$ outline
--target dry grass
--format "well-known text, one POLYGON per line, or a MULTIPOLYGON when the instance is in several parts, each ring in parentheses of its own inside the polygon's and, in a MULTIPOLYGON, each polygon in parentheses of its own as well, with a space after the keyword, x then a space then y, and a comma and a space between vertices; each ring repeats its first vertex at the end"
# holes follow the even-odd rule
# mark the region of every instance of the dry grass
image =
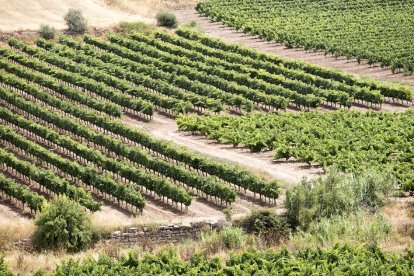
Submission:
POLYGON ((171 9, 177 9, 193 7, 200 1, 198 0, 105 0, 105 3, 110 6, 117 8, 125 12, 132 13, 137 13, 141 14, 145 16, 153 17, 156 13, 162 10, 171 9))
POLYGON ((25 239, 30 238, 34 230, 34 226, 33 221, 28 220, 26 221, 23 220, 18 222, 12 221, 14 222, 0 221, 0 251, 10 249, 10 244, 17 241, 25 239))
POLYGON ((389 199, 386 205, 383 209, 383 213, 385 217, 391 224, 394 230, 393 234, 387 242, 382 245, 383 249, 387 251, 391 251, 402 252, 406 250, 409 246, 413 244, 414 240, 414 197, 404 197, 402 198, 396 197, 389 199))
POLYGON ((40 270, 47 271, 51 271, 55 270, 57 266, 72 259, 80 260, 81 261, 89 258, 93 258, 97 259, 100 255, 105 254, 114 258, 118 258, 121 256, 126 256, 131 249, 129 248, 125 248, 115 243, 99 243, 92 248, 86 251, 74 254, 70 254, 62 251, 63 252, 28 252, 19 250, 9 251, 6 254, 5 260, 10 270, 11 270, 15 273, 19 273, 25 275, 30 275, 40 270))

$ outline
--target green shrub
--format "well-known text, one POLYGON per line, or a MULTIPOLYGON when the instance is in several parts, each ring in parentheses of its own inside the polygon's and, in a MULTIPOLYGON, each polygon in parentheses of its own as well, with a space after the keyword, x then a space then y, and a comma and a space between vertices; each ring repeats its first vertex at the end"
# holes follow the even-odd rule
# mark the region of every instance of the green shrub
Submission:
POLYGON ((54 198, 51 202, 46 205, 40 213, 38 213, 35 219, 36 230, 33 236, 34 247, 39 250, 46 249, 63 249, 68 251, 75 252, 86 248, 90 245, 92 236, 91 223, 90 217, 86 212, 84 208, 76 202, 69 200, 67 197, 63 196, 54 198))
POLYGON ((290 241, 296 248, 321 247, 332 246, 336 244, 353 244, 357 245, 362 244, 366 244, 369 246, 378 245, 380 242, 385 240, 392 232, 392 227, 382 215, 378 214, 371 215, 373 214, 363 212, 359 212, 346 216, 338 216, 330 218, 323 218, 319 221, 315 221, 310 224, 306 232, 300 231, 291 236, 290 241))
POLYGON ((5 262, 4 263, 4 258, 1 254, 0 256, 0 275, 5 276, 11 276, 13 275, 8 268, 5 262))
POLYGON ((322 218, 329 218, 334 216, 348 214, 356 211, 361 208, 372 211, 376 211, 384 202, 387 196, 396 182, 392 174, 387 172, 383 172, 367 171, 357 176, 341 172, 335 169, 331 169, 326 176, 312 181, 303 180, 301 183, 292 189, 287 190, 284 204, 288 221, 293 227, 300 227, 305 230, 312 221, 322 218))
POLYGON ((56 32, 55 28, 52 28, 54 27, 48 25, 44 25, 42 24, 38 32, 41 37, 48 40, 53 39, 54 39, 56 32))
POLYGON ((222 238, 222 242, 226 249, 234 249, 241 248, 244 243, 245 239, 245 236, 242 229, 238 228, 226 227, 221 231, 220 235, 222 238))
POLYGON ((64 19, 68 27, 68 31, 71 33, 78 34, 84 34, 87 30, 87 22, 83 15, 81 10, 72 9, 71 8, 65 16, 64 19))
POLYGON ((123 22, 119 24, 119 29, 118 27, 117 32, 127 35, 128 34, 130 34, 134 32, 143 33, 141 34, 149 35, 153 33, 156 28, 155 26, 146 24, 142 22, 123 22))
POLYGON ((246 237, 242 229, 238 228, 226 227, 219 232, 215 231, 207 232, 203 232, 200 237, 200 242, 202 250, 205 254, 209 255, 213 255, 223 250, 232 249, 237 249, 242 247, 245 243, 246 237))
POLYGON ((281 236, 285 236, 289 232, 289 228, 285 217, 278 215, 273 211, 269 209, 263 210, 255 211, 251 212, 248 216, 241 221, 241 225, 245 231, 249 233, 260 234, 265 234, 270 232, 277 233, 281 236))
POLYGON ((157 22, 159 26, 161 26, 171 28, 176 28, 178 25, 176 16, 172 13, 166 12, 159 12, 156 16, 157 22))

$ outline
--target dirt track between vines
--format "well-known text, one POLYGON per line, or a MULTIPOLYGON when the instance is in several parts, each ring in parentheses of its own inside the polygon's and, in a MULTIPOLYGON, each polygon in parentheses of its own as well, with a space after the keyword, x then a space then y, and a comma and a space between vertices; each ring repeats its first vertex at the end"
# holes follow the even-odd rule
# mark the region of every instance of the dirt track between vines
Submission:
POLYGON ((302 60, 316 65, 343 70, 345 72, 359 76, 363 76, 383 81, 394 82, 401 82, 409 85, 414 86, 414 76, 405 76, 401 73, 397 74, 392 74, 391 70, 387 68, 382 68, 379 66, 371 66, 366 63, 358 64, 356 60, 348 60, 344 57, 336 59, 331 56, 326 56, 320 52, 307 52, 302 49, 289 49, 280 44, 267 42, 234 29, 217 22, 212 22, 209 18, 199 15, 194 9, 189 8, 185 9, 177 10, 174 12, 181 23, 189 23, 193 21, 197 23, 197 28, 209 36, 220 39, 226 42, 232 43, 236 43, 277 55, 283 57, 302 60))
MULTIPOLYGON (((299 182, 304 177, 314 177, 322 173, 322 169, 317 167, 310 167, 305 164, 299 163, 273 163, 271 153, 251 153, 247 150, 219 144, 213 141, 200 137, 192 136, 179 131, 174 120, 165 116, 156 113, 153 119, 150 123, 141 122, 127 117, 124 121, 125 124, 147 130, 154 136, 158 138, 172 141, 174 144, 187 147, 189 149, 218 160, 225 161, 244 167, 251 169, 254 173, 263 177, 281 180, 283 186, 299 182)), ((146 223, 186 223, 194 221, 207 220, 216 220, 226 218, 223 212, 224 206, 219 206, 202 198, 195 198, 188 209, 188 213, 182 213, 159 201, 148 199, 143 216, 133 217, 129 214, 111 206, 104 206, 102 210, 94 214, 94 219, 97 224, 102 224, 109 220, 113 225, 126 225, 146 223)), ((231 207, 231 213, 233 218, 241 217, 251 212, 251 210, 271 206, 254 199, 248 192, 247 196, 239 195, 231 207)), ((282 209, 282 203, 284 199, 283 193, 277 201, 276 208, 279 213, 282 209)))

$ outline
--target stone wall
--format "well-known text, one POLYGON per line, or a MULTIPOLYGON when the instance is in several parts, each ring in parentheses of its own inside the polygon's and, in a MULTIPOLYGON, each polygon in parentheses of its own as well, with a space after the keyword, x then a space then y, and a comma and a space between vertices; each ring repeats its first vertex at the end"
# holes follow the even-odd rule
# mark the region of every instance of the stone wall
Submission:
POLYGON ((126 231, 116 231, 105 237, 104 240, 109 241, 116 242, 130 246, 150 244, 156 244, 175 243, 187 239, 194 239, 203 231, 219 230, 226 225, 226 221, 204 221, 202 222, 183 224, 175 224, 150 228, 145 226, 141 228, 130 228, 126 231))
MULTIPOLYGON (((228 224, 226 221, 204 221, 200 222, 196 222, 185 224, 174 224, 154 227, 144 226, 138 228, 134 227, 129 228, 123 231, 116 231, 109 234, 105 234, 101 236, 100 241, 109 243, 113 242, 127 247, 153 245, 160 244, 176 243, 186 239, 196 239, 202 230, 203 231, 219 230, 228 224)), ((29 251, 32 250, 30 239, 24 239, 10 244, 11 248, 29 251)))

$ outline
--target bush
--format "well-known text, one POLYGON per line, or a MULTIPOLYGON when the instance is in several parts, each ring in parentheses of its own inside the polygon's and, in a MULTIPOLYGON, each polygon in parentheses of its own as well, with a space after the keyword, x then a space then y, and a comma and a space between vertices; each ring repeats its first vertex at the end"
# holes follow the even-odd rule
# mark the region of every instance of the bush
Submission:
POLYGON ((319 221, 315 221, 310 224, 307 231, 299 231, 290 238, 290 242, 298 249, 312 247, 322 247, 333 246, 337 244, 345 245, 344 244, 356 245, 365 244, 369 246, 374 246, 385 240, 389 236, 392 231, 392 227, 382 215, 378 214, 371 215, 370 213, 359 212, 346 216, 338 216, 330 218, 323 218, 319 221))
POLYGON ((201 244, 202 250, 205 254, 209 255, 213 255, 221 251, 225 250, 229 250, 241 248, 244 244, 246 239, 246 235, 244 234, 243 230, 239 228, 225 227, 220 232, 214 231, 209 232, 200 234, 201 244))
POLYGON ((178 25, 176 16, 174 14, 167 12, 159 12, 156 17, 158 25, 161 26, 171 28, 176 28, 178 25))
POLYGON ((54 198, 51 202, 46 205, 40 213, 36 216, 35 221, 36 229, 33 237, 34 247, 39 250, 44 249, 63 249, 72 252, 79 251, 86 248, 90 245, 92 236, 91 221, 89 216, 83 207, 76 202, 69 200, 67 197, 63 196, 54 198))
POLYGON ((277 215, 274 211, 269 209, 267 210, 253 211, 251 214, 242 220, 241 225, 246 232, 251 233, 258 234, 277 233, 281 236, 285 236, 289 232, 289 228, 285 217, 277 215))
POLYGON ((123 22, 119 24, 119 26, 116 31, 122 34, 127 35, 136 32, 141 33, 145 35, 151 35, 154 31, 156 28, 155 26, 146 24, 142 22, 123 22))
POLYGON ((53 39, 54 39, 56 32, 55 28, 52 28, 54 27, 48 25, 44 25, 42 24, 38 32, 41 37, 48 40, 53 39))
POLYGON ((81 10, 71 9, 70 9, 64 18, 68 27, 68 31, 71 33, 78 34, 84 34, 87 30, 87 22, 85 18, 84 18, 81 10))
POLYGON ((348 214, 356 211, 361 208, 371 211, 376 211, 379 207, 383 205, 387 195, 390 193, 391 189, 396 183, 395 179, 391 173, 383 172, 368 171, 356 176, 355 175, 343 173, 335 169, 329 171, 327 175, 310 182, 305 180, 295 187, 286 191, 286 199, 284 204, 288 221, 293 227, 300 227, 305 230, 313 220, 318 220, 321 218, 330 218, 334 216, 348 214))

